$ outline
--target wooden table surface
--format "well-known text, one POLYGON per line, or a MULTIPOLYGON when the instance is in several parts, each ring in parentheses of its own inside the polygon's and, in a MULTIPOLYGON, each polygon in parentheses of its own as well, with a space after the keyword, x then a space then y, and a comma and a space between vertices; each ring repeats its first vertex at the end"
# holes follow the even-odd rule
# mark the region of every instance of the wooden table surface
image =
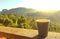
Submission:
MULTIPOLYGON (((0 32, 11 33, 9 34, 14 34, 22 36, 24 36, 32 38, 37 35, 38 35, 38 31, 36 30, 29 29, 17 28, 8 27, 0 26, 0 32)), ((48 36, 44 39, 60 39, 60 33, 52 32, 48 32, 48 36)))

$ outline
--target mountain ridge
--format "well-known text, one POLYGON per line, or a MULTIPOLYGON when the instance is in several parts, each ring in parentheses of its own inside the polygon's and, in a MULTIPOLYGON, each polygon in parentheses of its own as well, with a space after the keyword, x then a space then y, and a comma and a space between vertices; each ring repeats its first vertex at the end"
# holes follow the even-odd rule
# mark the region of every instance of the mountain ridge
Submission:
POLYGON ((26 16, 34 17, 39 18, 43 18, 41 17, 46 18, 48 18, 53 21, 55 21, 59 23, 60 23, 59 19, 60 21, 60 10, 57 11, 52 14, 53 13, 48 13, 47 15, 44 11, 44 13, 40 11, 37 11, 33 9, 21 7, 17 7, 19 8, 13 8, 9 10, 5 9, 3 9, 0 13, 1 14, 16 14, 26 16))

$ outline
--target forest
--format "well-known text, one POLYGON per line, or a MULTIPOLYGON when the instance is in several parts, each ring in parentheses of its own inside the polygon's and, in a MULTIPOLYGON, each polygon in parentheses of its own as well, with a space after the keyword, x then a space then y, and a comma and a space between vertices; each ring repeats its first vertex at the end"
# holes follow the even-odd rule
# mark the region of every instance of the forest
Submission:
POLYGON ((0 14, 0 24, 1 24, 7 27, 9 26, 10 27, 23 28, 30 29, 34 28, 32 29, 37 29, 35 19, 31 17, 24 16, 20 16, 13 14, 7 14, 9 15, 4 14, 0 14))
MULTIPOLYGON (((0 25, 2 25, 6 27, 10 27, 19 28, 29 29, 33 29, 37 30, 37 25, 36 20, 37 18, 30 17, 26 16, 20 16, 19 14, 19 16, 15 14, 0 14, 0 25)), ((49 26, 49 31, 56 32, 60 32, 60 25, 55 22, 51 22, 53 21, 50 22, 48 28, 49 26)))

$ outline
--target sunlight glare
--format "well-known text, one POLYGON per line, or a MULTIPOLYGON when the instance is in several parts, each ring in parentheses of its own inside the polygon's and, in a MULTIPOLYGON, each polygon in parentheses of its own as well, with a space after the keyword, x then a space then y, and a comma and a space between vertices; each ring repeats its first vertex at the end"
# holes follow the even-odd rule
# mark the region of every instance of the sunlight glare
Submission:
POLYGON ((46 10, 60 10, 60 6, 59 3, 60 5, 60 0, 24 0, 21 4, 20 6, 22 7, 31 8, 38 10, 43 10, 41 11, 46 10))

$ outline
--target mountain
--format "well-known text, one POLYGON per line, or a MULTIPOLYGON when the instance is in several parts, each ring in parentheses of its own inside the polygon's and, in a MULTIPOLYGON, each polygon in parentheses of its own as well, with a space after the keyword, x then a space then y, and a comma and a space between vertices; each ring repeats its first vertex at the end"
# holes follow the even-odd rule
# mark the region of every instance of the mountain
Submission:
POLYGON ((54 21, 58 23, 60 23, 60 10, 55 12, 53 13, 55 14, 49 13, 45 13, 44 11, 44 13, 40 11, 37 11, 33 9, 21 7, 17 8, 13 8, 9 10, 5 9, 4 8, 1 12, 0 10, 0 14, 13 14, 24 15, 30 17, 43 18, 48 18, 52 21, 54 21))
POLYGON ((33 9, 28 8, 30 9, 26 8, 20 7, 18 8, 14 8, 9 10, 5 9, 3 9, 0 13, 3 14, 13 14, 24 15, 34 17, 45 16, 40 12, 37 11, 33 9))
POLYGON ((21 14, 22 15, 28 13, 34 13, 36 11, 32 9, 29 9, 21 7, 19 8, 14 8, 9 10, 5 9, 4 8, 1 12, 1 14, 12 14, 10 13, 15 14, 21 14))
POLYGON ((60 23, 60 10, 56 12, 54 12, 56 13, 52 15, 51 18, 52 20, 58 23, 60 23))

